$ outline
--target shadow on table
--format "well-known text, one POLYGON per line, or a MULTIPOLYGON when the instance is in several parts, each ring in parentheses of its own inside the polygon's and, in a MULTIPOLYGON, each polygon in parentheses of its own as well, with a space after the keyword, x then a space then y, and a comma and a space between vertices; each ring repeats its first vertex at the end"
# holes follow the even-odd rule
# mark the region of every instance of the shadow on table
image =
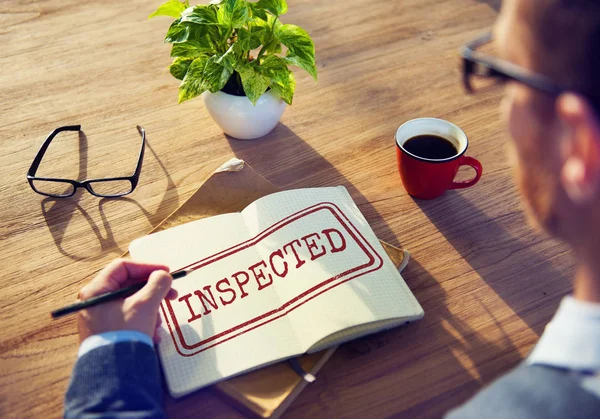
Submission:
POLYGON ((163 221, 165 217, 175 209, 179 207, 179 197, 176 186, 166 168, 153 149, 148 143, 147 147, 160 167, 161 170, 164 174, 167 181, 167 186, 158 207, 154 213, 149 212, 137 201, 127 196, 114 198, 102 198, 99 203, 99 211, 104 218, 104 206, 113 203, 127 203, 135 205, 146 218, 153 227, 163 221))
MULTIPOLYGON (((82 260, 91 257, 100 257, 105 251, 120 251, 116 243, 108 221, 105 216, 101 212, 101 219, 102 227, 106 234, 104 237, 100 228, 89 213, 78 204, 81 194, 88 192, 78 191, 73 197, 65 199, 48 197, 42 200, 41 205, 41 209, 56 246, 60 253, 68 257, 73 260, 82 260), (77 213, 86 220, 100 247, 96 255, 76 252, 71 249, 72 246, 65 242, 64 238, 66 229, 73 218, 77 213)), ((86 244, 86 250, 88 250, 89 237, 84 240, 80 241, 86 244)))
POLYGON ((448 310, 446 300, 446 293, 435 278, 416 259, 411 259, 402 275, 424 309, 426 315, 420 321, 352 341, 341 346, 313 385, 308 387, 300 400, 291 408, 290 417, 301 416, 302 409, 309 409, 301 403, 317 403, 324 413, 331 408, 331 404, 347 403, 347 398, 351 397, 355 406, 368 405, 369 397, 374 388, 389 392, 388 398, 396 394, 403 400, 425 400, 412 405, 390 407, 389 413, 393 411, 398 418, 440 417, 450 409, 470 398, 481 386, 494 380, 500 374, 516 365, 520 360, 519 352, 510 339, 502 331, 502 327, 485 308, 482 302, 478 308, 476 299, 468 302, 480 315, 488 319, 487 334, 493 327, 503 335, 500 339, 488 340, 448 310))
MULTIPOLYGON (((441 414, 467 398, 483 384, 493 380, 499 374, 498 361, 507 369, 515 365, 520 359, 519 353, 508 337, 490 342, 485 340, 467 324, 457 319, 447 310, 445 293, 438 283, 418 262, 412 259, 403 274, 425 311, 425 318, 415 324, 376 334, 342 345, 339 351, 325 368, 329 373, 319 377, 316 384, 307 388, 306 392, 314 395, 303 395, 302 401, 323 403, 323 411, 327 412, 329 402, 336 400, 341 403, 343 398, 334 392, 340 389, 368 385, 368 377, 387 376, 391 371, 422 364, 431 366, 423 368, 424 374, 418 378, 429 382, 419 387, 421 392, 438 386, 440 381, 449 380, 452 384, 436 400, 436 406, 431 406, 431 398, 423 405, 416 405, 406 410, 406 417, 418 417, 419 410, 431 413, 432 409, 441 414), (364 369, 363 373, 346 374, 349 368, 364 369), (423 345, 429 345, 432 350, 423 350, 423 345), (337 382, 329 389, 329 380, 337 382)), ((346 186, 357 204, 381 239, 400 247, 395 234, 364 196, 331 164, 285 125, 280 124, 273 132, 262 139, 246 142, 228 138, 232 149, 237 157, 246 161, 262 175, 269 179, 271 173, 276 173, 279 184, 288 188, 308 186, 323 186, 340 184, 346 186), (285 164, 294 161, 294 171, 285 172, 285 164)), ((399 388, 406 392, 416 377, 400 376, 399 388)), ((301 402, 294 405, 292 411, 301 412, 303 408, 301 402)), ((501 326, 494 320, 498 329, 502 331, 501 326)), ((479 311, 486 311, 482 303, 479 311)))
MULTIPOLYGON (((58 198, 46 197, 41 202, 41 210, 57 248, 61 254, 73 260, 94 259, 103 257, 107 251, 119 254, 125 253, 116 243, 110 224, 105 214, 105 206, 110 202, 121 205, 127 203, 136 205, 152 226, 158 224, 166 215, 179 206, 179 196, 175 185, 166 168, 148 142, 146 146, 149 150, 167 179, 167 186, 156 212, 150 213, 137 201, 129 197, 113 198, 100 198, 98 204, 99 221, 94 219, 79 203, 82 195, 89 193, 79 188, 75 195, 69 198, 58 198), (80 235, 66 239, 65 236, 66 230, 77 214, 87 222, 95 240, 91 243, 92 237, 88 234, 84 239, 80 235)), ((88 154, 87 139, 85 134, 79 131, 79 166, 78 179, 87 179, 88 154)))
POLYGON ((420 344, 424 342, 432 348, 432 356, 425 360, 410 359, 408 365, 422 362, 430 365, 429 378, 423 373, 420 378, 423 389, 436 387, 440 381, 447 381, 452 384, 445 386, 444 391, 431 400, 418 404, 403 412, 403 417, 418 417, 425 412, 431 417, 440 417, 450 409, 472 397, 483 385, 488 384, 505 372, 514 367, 521 361, 521 355, 501 324, 486 307, 485 303, 474 298, 462 307, 472 307, 479 317, 486 320, 489 325, 485 327, 485 334, 489 336, 497 331, 502 336, 491 341, 484 339, 482 332, 473 330, 471 326, 462 321, 447 309, 446 294, 436 279, 417 261, 413 259, 408 264, 403 276, 423 306, 425 313, 424 319, 418 324, 414 336, 410 336, 410 331, 406 330, 407 336, 397 337, 398 341, 411 339, 420 344))
POLYGON ((428 201, 414 200, 444 237, 507 305, 539 336, 543 330, 544 324, 537 320, 537 314, 533 311, 525 311, 531 302, 523 286, 528 276, 533 280, 544 278, 560 279, 568 283, 568 278, 543 257, 530 248, 530 243, 515 237, 502 227, 498 221, 490 218, 472 203, 456 192, 450 192, 435 200, 428 201))
POLYGON ((248 141, 239 140, 226 136, 235 156, 245 161, 253 167, 259 174, 268 179, 276 177, 277 182, 273 182, 278 186, 287 189, 306 187, 339 186, 345 186, 355 202, 379 238, 397 247, 402 247, 396 236, 370 202, 327 160, 295 133, 285 125, 280 123, 271 133, 260 139, 248 141), (286 165, 291 166, 293 162, 293 170, 286 170, 286 165), (270 176, 276 171, 276 176, 270 176))

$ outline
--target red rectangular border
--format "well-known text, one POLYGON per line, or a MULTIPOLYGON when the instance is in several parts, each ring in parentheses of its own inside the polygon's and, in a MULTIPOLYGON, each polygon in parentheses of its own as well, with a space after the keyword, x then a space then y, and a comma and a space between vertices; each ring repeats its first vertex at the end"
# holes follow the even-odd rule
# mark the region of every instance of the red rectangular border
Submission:
POLYGON ((337 205, 330 202, 323 202, 301 210, 281 220, 252 238, 208 257, 179 269, 199 269, 209 264, 222 259, 247 248, 255 245, 274 232, 291 223, 305 216, 323 210, 327 210, 331 213, 365 253, 369 259, 367 263, 347 270, 342 273, 329 278, 283 304, 278 308, 270 311, 227 330, 210 337, 192 345, 186 344, 170 300, 162 300, 161 309, 176 349, 180 355, 186 357, 193 356, 197 354, 277 319, 285 315, 321 294, 352 279, 380 269, 383 265, 383 260, 370 244, 337 205), (198 347, 215 340, 219 341, 191 353, 184 353, 178 345, 179 341, 185 350, 193 350, 198 347), (259 323, 248 329, 240 331, 239 330, 254 323, 259 323))

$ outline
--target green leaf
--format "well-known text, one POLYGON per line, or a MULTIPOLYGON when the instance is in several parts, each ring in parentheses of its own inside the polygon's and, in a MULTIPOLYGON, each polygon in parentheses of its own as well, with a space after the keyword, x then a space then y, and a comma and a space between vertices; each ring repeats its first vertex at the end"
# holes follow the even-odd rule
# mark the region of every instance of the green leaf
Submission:
POLYGON ((216 62, 226 68, 229 72, 233 73, 234 68, 237 64, 238 59, 237 56, 239 47, 238 47, 237 43, 233 43, 225 53, 221 57, 217 58, 216 62))
POLYGON ((286 61, 282 58, 274 55, 266 56, 258 69, 261 73, 269 79, 269 85, 273 91, 279 94, 284 101, 289 104, 292 105, 293 96, 296 86, 295 78, 293 74, 289 69, 286 61))
POLYGON ((277 19, 274 16, 270 15, 265 15, 265 19, 259 18, 252 21, 254 27, 260 27, 264 28, 264 29, 267 34, 271 32, 271 29, 273 25, 273 19, 277 19))
POLYGON ((257 38, 259 40, 260 44, 263 44, 266 40, 267 31, 264 27, 260 26, 252 26, 250 29, 251 32, 253 37, 257 38))
POLYGON ((208 89, 205 86, 203 77, 205 68, 208 58, 203 56, 193 60, 189 66, 182 82, 179 87, 179 91, 178 104, 191 99, 201 94, 208 89))
POLYGON ((260 64, 261 71, 266 71, 277 70, 283 68, 287 69, 287 65, 286 61, 282 58, 274 55, 270 55, 263 58, 260 64))
POLYGON ((248 99, 255 105, 260 96, 266 91, 269 86, 269 79, 257 70, 257 62, 254 61, 242 66, 238 69, 242 80, 242 85, 248 99))
POLYGON ((188 36, 188 30, 187 26, 181 23, 181 19, 179 18, 172 22, 167 32, 164 42, 168 43, 172 43, 185 42, 188 36))
POLYGON ((169 71, 176 79, 183 80, 187 72, 189 67, 193 60, 192 59, 188 59, 177 57, 172 63, 169 67, 169 71))
POLYGON ((223 0, 220 4, 218 12, 218 21, 223 25, 234 28, 239 28, 245 25, 249 18, 249 9, 247 0, 223 0))
POLYGON ((189 40, 199 40, 207 34, 212 29, 218 26, 210 26, 193 24, 185 22, 181 22, 181 19, 178 19, 173 22, 166 35, 165 42, 174 44, 186 42, 189 40))
POLYGON ((282 26, 282 25, 278 18, 272 15, 268 15, 267 20, 258 19, 254 21, 254 27, 259 28, 264 31, 261 35, 261 42, 265 49, 265 53, 277 53, 281 52, 281 47, 280 42, 277 38, 276 34, 278 28, 282 26))
POLYGON ((316 80, 317 78, 317 73, 315 59, 315 53, 313 41, 305 30, 295 25, 285 24, 276 29, 276 38, 289 49, 286 58, 289 64, 295 65, 305 70, 316 80))
POLYGON ((248 3, 251 13, 252 17, 260 18, 261 19, 265 21, 268 19, 266 11, 264 9, 257 7, 257 3, 248 3))
POLYGON ((196 58, 201 55, 210 52, 214 51, 214 47, 206 35, 198 40, 189 40, 185 42, 173 44, 171 51, 171 57, 196 58))
POLYGON ((186 5, 177 0, 170 0, 160 5, 157 10, 148 16, 149 19, 158 16, 170 16, 176 18, 178 18, 182 12, 186 9, 186 5))
POLYGON ((184 22, 194 23, 200 25, 218 25, 217 13, 214 7, 212 7, 205 5, 196 5, 185 10, 181 15, 181 21, 184 22))
POLYGON ((271 27, 275 33, 273 34, 276 35, 277 31, 282 25, 281 21, 275 16, 271 15, 267 15, 267 23, 270 29, 271 27))
POLYGON ((317 72, 316 66, 314 60, 306 60, 288 51, 285 58, 290 65, 294 65, 303 69, 309 73, 313 78, 316 82, 318 77, 317 72))
POLYGON ((279 81, 275 83, 271 83, 270 87, 289 105, 292 105, 293 97, 295 91, 296 85, 294 74, 288 70, 287 74, 283 74, 279 77, 279 81))
POLYGON ((258 8, 266 10, 276 16, 279 16, 287 13, 288 8, 286 0, 260 0, 255 4, 255 8, 258 8))
POLYGON ((250 51, 255 49, 259 47, 262 43, 265 31, 264 27, 256 26, 248 30, 244 28, 240 28, 238 31, 238 37, 237 41, 243 51, 250 51))
POLYGON ((278 54, 282 52, 282 49, 281 44, 278 40, 274 39, 267 47, 265 52, 268 54, 278 54))
POLYGON ((223 88, 229 79, 232 73, 229 69, 218 63, 219 56, 213 54, 206 63, 203 75, 203 86, 208 90, 213 93, 217 92, 223 88))

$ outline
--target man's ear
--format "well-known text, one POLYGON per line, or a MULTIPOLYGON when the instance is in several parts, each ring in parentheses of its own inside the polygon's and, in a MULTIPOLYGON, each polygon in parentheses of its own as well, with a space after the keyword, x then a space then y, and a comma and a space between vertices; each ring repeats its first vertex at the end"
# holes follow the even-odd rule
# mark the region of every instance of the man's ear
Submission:
POLYGON ((572 202, 577 205, 585 205, 600 197, 600 116, 597 112, 585 98, 579 95, 571 93, 565 93, 560 95, 556 103, 557 114, 565 128, 563 154, 562 158, 561 179, 563 187, 572 202))

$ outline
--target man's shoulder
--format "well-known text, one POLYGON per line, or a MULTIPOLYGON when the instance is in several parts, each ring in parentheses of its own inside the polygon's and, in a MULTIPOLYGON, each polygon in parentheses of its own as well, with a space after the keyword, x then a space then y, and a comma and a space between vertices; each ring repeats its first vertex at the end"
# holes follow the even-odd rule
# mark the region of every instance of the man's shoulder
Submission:
POLYGON ((529 366, 521 365, 482 390, 470 400, 447 415, 447 419, 453 419, 488 418, 492 419, 537 418, 551 419, 568 417, 574 419, 596 417, 600 411, 600 397, 584 389, 578 379, 568 371, 539 365, 529 366))

